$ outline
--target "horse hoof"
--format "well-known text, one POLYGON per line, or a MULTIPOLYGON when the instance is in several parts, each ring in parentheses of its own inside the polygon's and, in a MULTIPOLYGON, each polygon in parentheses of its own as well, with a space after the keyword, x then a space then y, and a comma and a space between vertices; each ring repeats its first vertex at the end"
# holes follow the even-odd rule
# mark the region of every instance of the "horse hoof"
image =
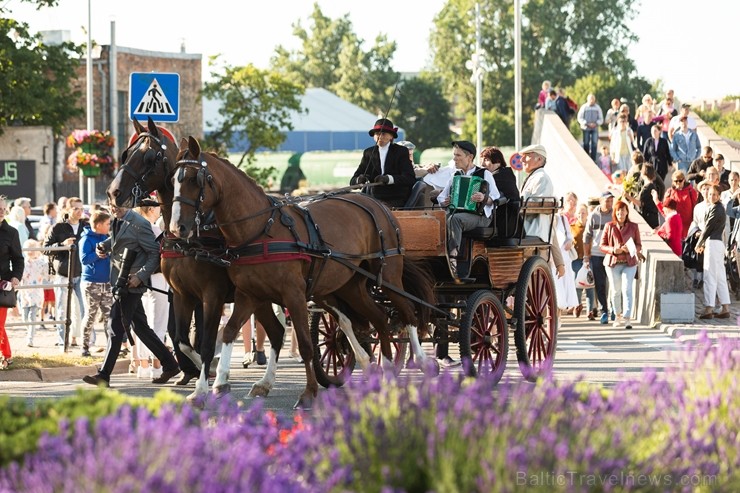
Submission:
POLYGON ((430 377, 437 377, 440 373, 440 366, 438 362, 435 358, 426 358, 424 362, 421 365, 421 369, 424 375, 430 377))
POLYGON ((365 371, 366 375, 382 375, 383 373, 383 368, 379 365, 374 362, 369 365, 365 371))
POLYGON ((213 395, 217 397, 221 397, 226 394, 230 393, 231 389, 231 386, 229 382, 225 384, 213 387, 213 395))
POLYGON ((202 395, 197 395, 193 393, 186 397, 187 402, 193 407, 197 409, 201 410, 205 409, 206 397, 202 395))
POLYGON ((293 409, 298 410, 310 411, 312 409, 313 399, 313 398, 300 397, 298 401, 294 404, 293 409))
POLYGON ((267 397, 270 391, 270 389, 263 386, 261 386, 256 384, 254 385, 253 385, 249 393, 249 397, 267 397))

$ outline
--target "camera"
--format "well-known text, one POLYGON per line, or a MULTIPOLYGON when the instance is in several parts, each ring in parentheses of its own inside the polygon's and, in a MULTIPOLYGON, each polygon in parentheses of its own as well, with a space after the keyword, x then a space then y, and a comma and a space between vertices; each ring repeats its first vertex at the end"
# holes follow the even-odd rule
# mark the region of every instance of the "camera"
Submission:
POLYGON ((112 289, 113 297, 120 301, 120 297, 127 294, 128 279, 134 262, 136 257, 136 252, 125 247, 122 256, 123 262, 117 279, 112 289))

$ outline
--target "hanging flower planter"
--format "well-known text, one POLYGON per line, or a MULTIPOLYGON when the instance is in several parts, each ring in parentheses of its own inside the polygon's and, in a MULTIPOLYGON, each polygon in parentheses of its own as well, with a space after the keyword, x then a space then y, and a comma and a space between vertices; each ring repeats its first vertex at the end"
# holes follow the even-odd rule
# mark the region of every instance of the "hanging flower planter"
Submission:
POLYGON ((91 177, 99 176, 104 169, 112 169, 114 160, 112 154, 114 139, 108 131, 103 132, 98 130, 86 131, 88 130, 75 130, 66 139, 67 147, 76 149, 70 155, 68 159, 68 165, 71 170, 77 169, 85 176, 91 177))

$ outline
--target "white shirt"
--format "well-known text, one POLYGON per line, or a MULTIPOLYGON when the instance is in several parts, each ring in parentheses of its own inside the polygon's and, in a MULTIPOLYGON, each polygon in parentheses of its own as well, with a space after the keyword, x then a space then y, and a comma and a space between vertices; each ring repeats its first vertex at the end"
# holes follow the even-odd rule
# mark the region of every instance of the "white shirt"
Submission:
POLYGON ((381 174, 385 174, 385 164, 390 145, 390 142, 388 145, 381 147, 379 145, 379 152, 380 162, 381 174))
MULTIPOLYGON (((491 173, 487 169, 484 172, 484 178, 489 186, 489 191, 488 195, 492 200, 496 200, 501 196, 499 191, 496 186, 495 182, 491 173)), ((448 181, 448 182, 444 189, 440 193, 437 199, 440 203, 444 202, 449 197, 450 189, 454 176, 448 181)), ((485 216, 490 218, 493 210, 493 205, 486 204, 484 207, 485 216)), ((472 176, 476 169, 476 166, 472 166, 466 173, 465 171, 465 176, 472 176)))

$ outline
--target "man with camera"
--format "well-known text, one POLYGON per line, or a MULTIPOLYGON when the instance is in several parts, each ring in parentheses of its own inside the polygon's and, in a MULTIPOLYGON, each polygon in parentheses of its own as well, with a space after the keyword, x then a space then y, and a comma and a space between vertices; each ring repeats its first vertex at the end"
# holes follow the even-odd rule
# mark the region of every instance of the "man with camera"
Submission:
POLYGON ((132 210, 111 205, 111 211, 114 217, 111 229, 111 237, 99 244, 96 251, 99 256, 111 255, 111 268, 110 279, 115 300, 111 310, 108 328, 109 337, 104 363, 97 374, 85 376, 82 380, 88 384, 108 387, 111 374, 115 365, 124 337, 129 336, 127 329, 131 326, 139 338, 161 362, 163 370, 161 376, 151 381, 156 384, 164 384, 180 372, 177 361, 148 324, 141 298, 146 288, 145 284, 160 262, 159 250, 150 223, 144 218, 132 210))

